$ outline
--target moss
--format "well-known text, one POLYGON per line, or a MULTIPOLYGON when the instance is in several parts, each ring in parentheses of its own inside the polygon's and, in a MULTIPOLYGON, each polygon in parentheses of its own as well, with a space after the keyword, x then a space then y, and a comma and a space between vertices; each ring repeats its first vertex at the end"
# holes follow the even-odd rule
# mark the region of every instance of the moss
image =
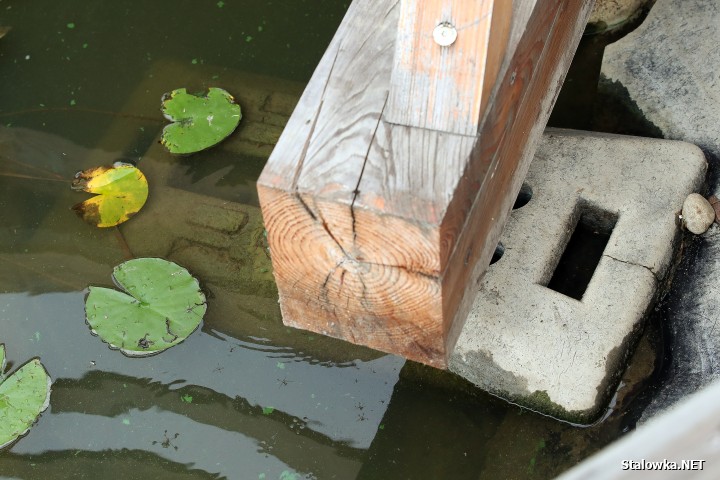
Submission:
POLYGON ((411 361, 407 361, 400 372, 401 377, 416 384, 453 392, 458 392, 471 395, 475 395, 482 391, 466 379, 449 371, 439 369, 415 362, 411 361))

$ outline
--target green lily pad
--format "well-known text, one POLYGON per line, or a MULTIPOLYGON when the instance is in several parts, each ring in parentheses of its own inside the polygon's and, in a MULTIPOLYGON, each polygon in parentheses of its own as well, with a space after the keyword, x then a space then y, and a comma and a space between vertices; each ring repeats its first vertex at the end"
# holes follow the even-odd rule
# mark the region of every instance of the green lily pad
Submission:
POLYGON ((197 329, 206 311, 206 299, 196 279, 184 268, 172 262, 157 258, 141 258, 127 261, 114 267, 113 280, 124 292, 107 288, 91 286, 85 302, 86 320, 94 333, 114 349, 119 349, 128 356, 150 356, 161 352, 181 342, 197 329))
POLYGON ((51 380, 39 359, 35 358, 26 363, 9 376, 4 377, 5 365, 5 350, 4 345, 0 343, 0 449, 5 448, 27 433, 42 412, 46 410, 49 404, 51 388, 51 380))
POLYGON ((110 227, 115 226, 126 221, 139 211, 145 203, 148 196, 148 183, 143 173, 133 165, 117 162, 112 166, 104 166, 88 169, 77 173, 72 183, 72 189, 98 194, 71 208, 88 223, 98 227, 110 227))
POLYGON ((171 153, 180 154, 186 154, 200 151, 215 145, 231 134, 237 126, 242 116, 240 106, 234 102, 234 98, 225 90, 218 88, 209 88, 206 96, 189 94, 184 87, 162 95, 162 113, 168 120, 175 122, 165 127, 162 134, 161 142, 171 153))

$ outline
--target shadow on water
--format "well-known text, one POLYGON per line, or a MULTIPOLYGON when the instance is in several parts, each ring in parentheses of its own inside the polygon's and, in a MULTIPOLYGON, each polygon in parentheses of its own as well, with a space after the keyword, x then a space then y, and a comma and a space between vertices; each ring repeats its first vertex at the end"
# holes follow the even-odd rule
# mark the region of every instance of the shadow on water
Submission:
POLYGON ((624 410, 652 369, 655 356, 651 335, 645 335, 621 384, 620 409, 604 423, 583 430, 513 406, 481 392, 457 377, 372 350, 282 326, 254 183, 347 6, 338 1, 209 2, 200 9, 195 2, 72 2, 0 3, 0 24, 14 27, 0 42, 0 269, 0 337, 13 363, 40 355, 54 381, 51 406, 28 435, 0 455, 0 476, 22 478, 236 478, 245 479, 516 478, 551 478, 622 434, 624 410), (111 268, 127 258, 128 249, 133 256, 158 256, 179 262, 199 278, 208 296, 208 311, 200 330, 162 355, 143 359, 128 359, 93 337, 84 321, 84 289, 89 285, 110 285, 111 268), (241 128, 220 146, 192 157, 172 157, 156 142, 164 121, 158 111, 161 94, 184 85, 198 91, 210 85, 223 87, 235 95, 244 110, 241 128), (95 230, 78 220, 69 207, 85 198, 68 187, 74 172, 120 159, 138 164, 150 181, 150 197, 142 212, 118 229, 95 230))

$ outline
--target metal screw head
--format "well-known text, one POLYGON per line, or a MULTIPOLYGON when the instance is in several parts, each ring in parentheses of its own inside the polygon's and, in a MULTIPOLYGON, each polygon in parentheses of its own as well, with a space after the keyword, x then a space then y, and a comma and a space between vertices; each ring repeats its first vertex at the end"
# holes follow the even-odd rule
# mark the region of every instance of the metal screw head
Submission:
POLYGON ((448 22, 443 22, 436 26, 433 32, 433 38, 436 43, 441 46, 445 47, 449 46, 453 44, 457 38, 457 31, 455 27, 448 22))

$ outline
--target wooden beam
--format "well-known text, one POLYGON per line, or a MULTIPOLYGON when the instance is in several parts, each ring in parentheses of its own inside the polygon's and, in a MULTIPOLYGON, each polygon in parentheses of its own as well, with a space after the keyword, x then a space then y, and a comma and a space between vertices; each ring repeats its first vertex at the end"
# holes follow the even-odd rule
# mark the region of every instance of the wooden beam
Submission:
POLYGON ((515 8, 513 16, 527 23, 512 24, 505 56, 499 64, 498 82, 484 77, 482 90, 490 91, 486 112, 479 111, 478 134, 468 135, 392 123, 382 118, 388 109, 401 4, 396 0, 355 0, 309 84, 257 183, 285 324, 319 332, 444 368, 470 305, 477 281, 486 267, 523 178, 581 34, 592 2, 588 0, 538 0, 531 14, 515 8))
POLYGON ((400 7, 398 30, 395 47, 389 99, 384 119, 391 123, 473 136, 477 134, 481 116, 505 54, 512 16, 512 2, 488 0, 403 0, 400 7), (451 44, 446 46, 436 43, 435 34, 443 36, 443 32, 450 37, 451 44))

